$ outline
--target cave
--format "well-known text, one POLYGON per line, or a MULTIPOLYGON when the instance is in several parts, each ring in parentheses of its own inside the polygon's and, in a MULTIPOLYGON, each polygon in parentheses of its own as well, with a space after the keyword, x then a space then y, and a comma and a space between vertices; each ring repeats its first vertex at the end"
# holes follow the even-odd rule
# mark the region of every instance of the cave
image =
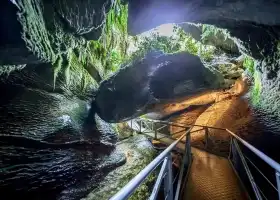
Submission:
MULTIPOLYGON (((220 0, 214 1, 198 0, 98 0, 6 0, 1 2, 0 11, 0 117, 0 191, 2 200, 22 198, 33 200, 57 199, 62 200, 97 200, 109 199, 158 156, 167 146, 144 134, 136 133, 132 125, 133 120, 150 120, 180 125, 176 127, 161 129, 161 132, 176 140, 181 126, 199 125, 203 127, 216 127, 229 130, 268 156, 276 162, 280 163, 279 149, 280 139, 280 41, 280 2, 273 0, 220 0)), ((278 199, 277 184, 275 177, 275 171, 250 151, 242 148, 245 158, 250 160, 248 165, 263 199, 278 199), (262 171, 269 183, 257 172, 262 171)), ((213 138, 207 143, 209 152, 224 157, 229 154, 230 137, 216 130, 210 130, 208 134, 213 138)), ((242 159, 233 154, 235 171, 247 192, 249 198, 256 199, 254 190, 242 166, 242 159)), ((129 199, 149 199, 158 174, 152 174, 129 199)), ((193 148, 203 149, 205 145, 204 131, 192 126, 193 133, 190 140, 193 148)))

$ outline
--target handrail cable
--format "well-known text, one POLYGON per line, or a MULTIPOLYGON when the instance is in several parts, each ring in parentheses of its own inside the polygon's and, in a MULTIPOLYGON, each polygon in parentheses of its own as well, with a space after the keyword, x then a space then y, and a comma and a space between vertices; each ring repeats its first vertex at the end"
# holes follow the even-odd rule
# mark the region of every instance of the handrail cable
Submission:
POLYGON ((261 171, 247 156, 244 156, 254 168, 258 171, 269 184, 277 191, 279 190, 274 186, 274 185, 261 171))
POLYGON ((148 121, 161 123, 161 122, 170 124, 171 125, 184 128, 189 128, 190 126, 197 127, 201 127, 213 129, 220 130, 224 130, 226 131, 235 138, 239 141, 245 146, 259 157, 269 165, 277 171, 280 172, 280 164, 275 161, 259 150, 244 140, 228 129, 224 128, 220 128, 216 127, 208 126, 193 124, 194 125, 183 126, 180 124, 166 121, 154 120, 144 119, 148 121))
POLYGON ((257 187, 260 192, 265 199, 268 200, 268 198, 267 198, 257 184, 257 187))
POLYGON ((227 129, 225 130, 229 133, 240 142, 250 150, 254 153, 260 158, 273 168, 277 171, 280 172, 280 164, 275 161, 259 150, 257 149, 253 146, 238 136, 229 130, 227 129))

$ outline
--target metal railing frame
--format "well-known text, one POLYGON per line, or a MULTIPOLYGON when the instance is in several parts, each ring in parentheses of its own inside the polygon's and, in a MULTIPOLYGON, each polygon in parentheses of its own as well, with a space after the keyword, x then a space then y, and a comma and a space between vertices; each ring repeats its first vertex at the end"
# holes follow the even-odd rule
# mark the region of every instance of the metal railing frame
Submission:
MULTIPOLYGON (((175 195, 175 197, 179 197, 181 183, 178 182, 176 191, 174 195, 173 186, 173 179, 171 151, 175 149, 176 145, 184 138, 186 138, 186 141, 190 140, 190 133, 191 127, 185 127, 185 133, 181 135, 178 139, 171 144, 160 154, 150 163, 138 174, 125 186, 116 194, 109 200, 124 200, 129 198, 133 193, 154 170, 161 165, 161 168, 159 173, 149 200, 153 200, 157 197, 162 181, 164 181, 164 195, 166 200, 173 200, 175 195)), ((190 142, 186 142, 185 148, 185 152, 182 165, 184 166, 180 171, 178 176, 178 180, 182 181, 184 172, 186 168, 190 165, 191 159, 190 142)), ((139 129, 143 130, 140 126, 139 129)), ((141 121, 139 125, 142 125, 141 121)))
MULTIPOLYGON (((182 170, 188 168, 191 162, 191 149, 190 138, 191 132, 192 127, 202 127, 197 131, 205 130, 205 148, 208 148, 209 133, 209 129, 222 130, 227 132, 230 136, 230 146, 228 159, 230 160, 231 155, 234 147, 241 160, 243 166, 248 177, 257 200, 262 200, 263 198, 267 199, 256 183, 248 165, 246 159, 248 159, 243 153, 238 143, 240 143, 252 152, 259 158, 265 162, 271 167, 275 170, 275 174, 277 186, 274 186, 264 174, 257 168, 257 172, 259 172, 265 179, 278 193, 278 199, 280 200, 280 164, 275 161, 259 150, 244 140, 228 129, 209 126, 199 125, 184 125, 166 121, 143 119, 138 119, 134 120, 141 123, 138 131, 144 131, 141 128, 143 121, 146 121, 145 125, 150 129, 145 129, 151 132, 152 130, 155 134, 155 138, 157 138, 157 132, 163 127, 156 128, 157 123, 161 124, 165 126, 173 126, 183 128, 187 131, 180 138, 175 141, 169 146, 158 156, 137 175, 123 188, 109 200, 120 200, 127 199, 145 179, 147 177, 162 163, 163 163, 152 193, 149 199, 151 200, 155 199, 159 191, 159 187, 163 179, 164 179, 165 196, 167 200, 175 199, 177 200, 179 197, 184 171, 182 170), (171 152, 176 146, 184 137, 186 137, 185 152, 181 169, 179 173, 177 188, 175 194, 175 198, 173 198, 172 169, 171 152)), ((256 167, 253 162, 249 160, 253 165, 256 169, 256 167)), ((131 121, 131 128, 132 126, 132 119, 131 121)))

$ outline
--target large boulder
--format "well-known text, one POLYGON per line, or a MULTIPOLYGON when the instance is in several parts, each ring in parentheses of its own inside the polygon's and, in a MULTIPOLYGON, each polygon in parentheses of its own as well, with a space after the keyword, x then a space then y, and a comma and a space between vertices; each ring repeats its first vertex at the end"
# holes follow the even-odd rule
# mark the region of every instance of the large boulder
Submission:
POLYGON ((117 122, 129 119, 140 115, 144 113, 146 107, 150 104, 163 100, 169 100, 178 97, 188 95, 192 95, 206 90, 219 88, 223 86, 223 80, 219 75, 212 72, 208 69, 204 67, 202 63, 198 57, 187 53, 181 53, 169 55, 166 55, 154 53, 148 53, 145 58, 139 60, 135 60, 109 79, 102 82, 96 94, 96 98, 94 104, 100 117, 106 121, 111 122, 117 122))

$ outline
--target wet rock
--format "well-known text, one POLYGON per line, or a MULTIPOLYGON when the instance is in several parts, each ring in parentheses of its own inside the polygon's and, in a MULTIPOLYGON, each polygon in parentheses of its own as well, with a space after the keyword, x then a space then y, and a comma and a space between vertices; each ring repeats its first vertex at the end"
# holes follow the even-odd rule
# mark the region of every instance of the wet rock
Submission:
POLYGON ((196 40, 203 43, 205 45, 210 45, 214 46, 218 49, 227 54, 228 54, 229 57, 233 58, 240 55, 240 53, 238 47, 235 42, 230 36, 227 32, 227 30, 217 29, 216 27, 207 25, 189 23, 185 22, 187 23, 177 24, 181 27, 182 27, 185 32, 189 34, 196 40))
POLYGON ((100 37, 105 20, 106 15, 111 7, 112 1, 107 0, 95 1, 85 0, 87 1, 79 0, 54 0, 53 5, 55 6, 58 17, 64 25, 65 29, 75 35, 79 35, 84 37, 88 40, 96 40, 100 37))
POLYGON ((169 55, 156 54, 150 53, 143 59, 135 61, 122 69, 115 75, 101 83, 100 87, 96 94, 96 98, 94 103, 97 108, 97 112, 100 117, 106 121, 111 122, 117 122, 138 116, 144 113, 147 105, 163 100, 167 100, 185 95, 192 95, 202 91, 218 88, 223 86, 223 79, 206 68, 205 68, 198 57, 190 54, 184 53, 169 55))
POLYGON ((1 30, 0 45, 0 67, 2 67, 1 65, 14 65, 29 64, 42 63, 42 61, 27 48, 21 34, 22 28, 18 20, 17 21, 17 16, 18 8, 13 4, 9 1, 2 1, 0 8, 0 24, 1 30))
POLYGON ((53 88, 53 74, 50 67, 46 64, 37 66, 28 66, 21 71, 13 71, 7 76, 0 76, 0 92, 3 94, 0 100, 0 117, 1 121, 0 130, 0 154, 1 158, 0 165, 1 170, 0 177, 0 190, 3 199, 14 199, 18 198, 37 199, 79 199, 89 191, 103 176, 114 168, 124 163, 124 155, 119 153, 113 153, 117 139, 114 129, 108 124, 97 118, 93 115, 89 115, 90 106, 88 101, 79 99, 74 95, 63 90, 63 84, 58 84, 56 89, 53 88), (81 188, 76 188, 78 184, 81 188))
MULTIPOLYGON (((108 199, 118 192, 122 188, 146 166, 153 160, 156 155, 156 152, 151 143, 145 136, 141 135, 137 135, 126 140, 121 141, 116 147, 116 151, 125 153, 126 159, 126 163, 109 173, 99 185, 99 186, 91 191, 83 200, 89 200, 108 199)), ((139 187, 142 188, 138 190, 132 195, 131 199, 147 199, 151 191, 148 187, 154 183, 155 178, 155 174, 151 174, 146 182, 145 182, 139 187)))

